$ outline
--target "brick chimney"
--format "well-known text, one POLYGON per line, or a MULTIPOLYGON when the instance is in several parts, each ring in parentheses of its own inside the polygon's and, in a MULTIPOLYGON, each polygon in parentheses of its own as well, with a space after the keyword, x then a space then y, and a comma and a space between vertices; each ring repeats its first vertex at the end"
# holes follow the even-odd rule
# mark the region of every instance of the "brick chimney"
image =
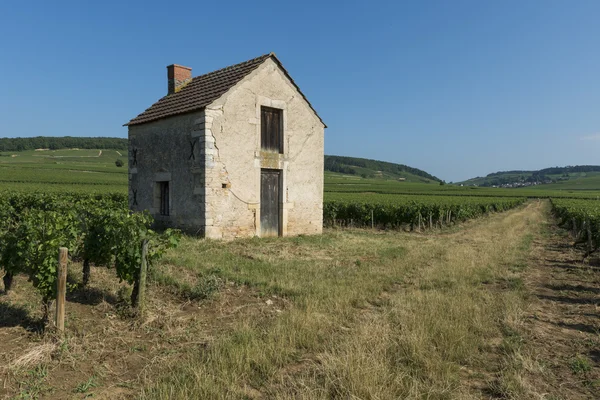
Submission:
POLYGON ((175 64, 167 66, 168 74, 168 94, 172 94, 177 92, 186 84, 191 81, 192 77, 191 73, 192 69, 191 68, 175 64))

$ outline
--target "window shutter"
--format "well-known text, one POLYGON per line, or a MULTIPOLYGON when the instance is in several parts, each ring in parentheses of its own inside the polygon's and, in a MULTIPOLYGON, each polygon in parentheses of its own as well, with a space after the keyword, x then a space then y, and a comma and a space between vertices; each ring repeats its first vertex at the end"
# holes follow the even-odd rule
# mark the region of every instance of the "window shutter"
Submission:
POLYGON ((283 154, 283 137, 282 110, 265 107, 261 107, 261 149, 269 151, 276 151, 283 154))

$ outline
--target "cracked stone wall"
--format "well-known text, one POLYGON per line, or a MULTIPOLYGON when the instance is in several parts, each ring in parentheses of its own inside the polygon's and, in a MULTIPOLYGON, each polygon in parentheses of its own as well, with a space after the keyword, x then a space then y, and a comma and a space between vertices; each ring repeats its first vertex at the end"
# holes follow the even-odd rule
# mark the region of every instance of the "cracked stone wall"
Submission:
POLYGON ((281 215, 282 235, 317 234, 322 232, 324 126, 295 88, 272 60, 267 60, 264 64, 239 83, 230 92, 206 108, 204 132, 210 139, 211 147, 204 150, 212 156, 212 164, 206 164, 206 236, 216 238, 227 238, 260 235, 260 168, 281 169, 283 175, 281 215), (284 124, 284 154, 262 152, 260 148, 260 106, 265 106, 282 109, 284 124))
POLYGON ((204 169, 199 140, 191 134, 198 130, 199 123, 203 117, 203 112, 196 112, 129 127, 129 208, 136 211, 148 210, 154 217, 159 226, 180 228, 188 232, 202 234, 205 213, 202 193, 194 190, 197 185, 202 185, 204 169), (169 216, 162 216, 159 212, 159 192, 156 184, 161 181, 169 181, 170 205, 169 216))

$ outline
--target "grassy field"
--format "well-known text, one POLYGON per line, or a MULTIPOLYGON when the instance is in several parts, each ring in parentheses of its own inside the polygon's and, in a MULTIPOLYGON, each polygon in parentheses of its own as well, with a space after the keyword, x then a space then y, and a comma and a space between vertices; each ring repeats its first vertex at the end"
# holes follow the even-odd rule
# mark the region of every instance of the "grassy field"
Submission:
MULTIPOLYGON (((71 398, 214 399, 384 399, 553 398, 557 399, 592 398, 600 387, 600 369, 594 355, 600 348, 600 340, 594 331, 593 300, 590 305, 589 330, 579 333, 578 341, 552 353, 554 340, 572 340, 559 334, 545 337, 543 347, 537 340, 544 317, 560 334, 562 321, 580 306, 575 300, 559 304, 570 309, 559 312, 556 305, 543 307, 529 282, 533 280, 548 292, 548 279, 541 269, 549 253, 546 247, 564 244, 564 236, 551 241, 549 203, 535 200, 518 209, 479 219, 448 229, 419 234, 395 231, 329 230, 322 236, 218 242, 185 238, 180 248, 170 251, 152 273, 148 312, 142 320, 130 319, 120 300, 128 296, 128 287, 115 281, 110 270, 93 267, 91 287, 77 290, 81 276, 79 264, 71 265, 70 280, 74 286, 67 303, 67 334, 62 341, 35 331, 39 300, 24 279, 17 277, 16 289, 0 300, 0 397, 67 399, 71 398)), ((591 297, 600 290, 600 279, 589 267, 564 259, 556 265, 571 264, 571 280, 584 279, 591 297)), ((565 287, 555 289, 566 299, 565 287)))
POLYGON ((587 172, 589 173, 572 174, 569 180, 559 182, 546 185, 541 185, 534 188, 537 190, 584 190, 597 190, 600 186, 600 172, 587 172))
MULTIPOLYGON (((265 244, 261 252, 243 242, 212 250, 193 243, 190 250, 173 256, 170 263, 198 271, 208 270, 216 256, 224 279, 257 287, 267 296, 283 296, 291 302, 284 314, 267 323, 250 319, 240 321, 231 334, 217 341, 205 355, 191 357, 169 370, 145 390, 145 398, 165 398, 176 392, 178 398, 241 398, 256 391, 270 398, 465 398, 478 393, 477 380, 484 380, 486 385, 522 393, 527 389, 517 384, 509 373, 489 364, 494 352, 494 343, 503 341, 503 329, 517 330, 524 301, 519 281, 532 238, 539 233, 541 218, 540 205, 529 204, 528 209, 491 219, 456 232, 438 236, 413 236, 399 233, 381 234, 366 231, 333 233, 320 238, 265 244), (196 260, 208 251, 212 261, 200 266, 196 260), (508 290, 491 290, 495 285, 508 290), (254 257, 244 262, 244 256, 254 257)), ((517 347, 512 352, 525 357, 517 347)))
POLYGON ((105 192, 113 191, 122 192, 127 192, 127 154, 113 150, 88 150, 67 149, 63 150, 56 150, 30 151, 7 153, 0 153, 0 188, 13 189, 28 191, 59 191, 66 190, 71 191, 94 192, 100 191, 105 192), (116 159, 121 159, 125 164, 122 168, 115 165, 116 159))

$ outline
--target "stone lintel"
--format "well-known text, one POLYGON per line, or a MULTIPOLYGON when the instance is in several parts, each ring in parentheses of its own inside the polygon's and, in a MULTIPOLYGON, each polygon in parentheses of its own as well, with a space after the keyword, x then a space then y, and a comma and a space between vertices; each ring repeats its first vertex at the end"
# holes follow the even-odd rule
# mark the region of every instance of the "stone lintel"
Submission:
POLYGON ((171 181, 172 177, 171 173, 169 172, 156 172, 155 175, 154 179, 156 182, 165 181, 171 181))

